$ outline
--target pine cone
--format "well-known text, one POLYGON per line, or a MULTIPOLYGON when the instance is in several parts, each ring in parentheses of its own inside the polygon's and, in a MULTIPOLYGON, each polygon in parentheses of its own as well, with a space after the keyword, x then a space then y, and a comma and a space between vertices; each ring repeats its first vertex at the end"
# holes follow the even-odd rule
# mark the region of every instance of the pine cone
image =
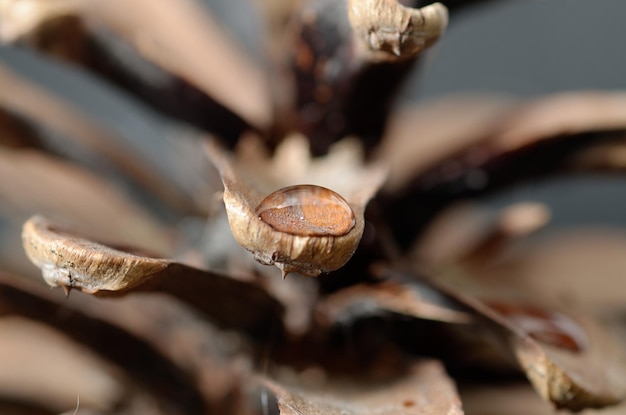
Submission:
MULTIPOLYGON (((485 93, 425 99, 406 86, 407 78, 425 74, 447 26, 463 21, 463 11, 478 1, 430 3, 390 0, 329 0, 244 2, 209 6, 199 0, 160 2, 144 0, 0 0, 0 97, 0 412, 11 414, 388 414, 534 414, 607 408, 604 413, 622 413, 626 394, 626 362, 623 355, 623 230, 556 229, 560 212, 525 195, 507 203, 502 195, 533 183, 550 183, 552 175, 586 176, 605 186, 624 167, 622 141, 626 136, 626 93, 617 91, 564 92, 530 100, 485 93), (398 92, 406 91, 421 103, 398 105, 398 92)), ((564 198, 571 182, 558 182, 554 191, 564 198)), ((525 6, 541 12, 544 2, 525 6)))

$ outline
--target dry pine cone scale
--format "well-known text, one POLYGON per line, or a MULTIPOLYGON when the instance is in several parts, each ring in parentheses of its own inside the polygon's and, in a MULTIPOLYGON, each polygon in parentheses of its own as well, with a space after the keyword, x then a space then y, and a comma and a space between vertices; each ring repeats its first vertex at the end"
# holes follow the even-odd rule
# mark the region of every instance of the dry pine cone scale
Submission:
POLYGON ((245 3, 259 31, 256 58, 244 51, 209 5, 195 0, 168 3, 77 0, 0 0, 0 86, 0 247, 0 413, 189 414, 505 414, 512 406, 527 414, 607 408, 606 413, 619 413, 626 391, 621 283, 621 233, 581 230, 565 235, 537 238, 557 215, 545 204, 522 199, 501 208, 483 200, 527 182, 538 183, 553 175, 595 174, 602 181, 623 170, 622 141, 626 135, 626 93, 618 91, 571 91, 531 100, 490 95, 455 96, 397 108, 397 96, 408 77, 423 74, 439 41, 473 1, 416 4, 394 0, 361 0, 245 3))

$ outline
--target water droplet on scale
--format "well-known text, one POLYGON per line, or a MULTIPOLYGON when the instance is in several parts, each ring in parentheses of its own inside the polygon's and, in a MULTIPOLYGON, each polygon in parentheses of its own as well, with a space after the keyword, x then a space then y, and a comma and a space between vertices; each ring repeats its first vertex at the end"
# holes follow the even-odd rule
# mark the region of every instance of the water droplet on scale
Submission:
POLYGON ((345 199, 333 191, 323 187, 312 185, 298 185, 283 188, 272 193, 263 200, 255 210, 260 220, 271 226, 274 230, 300 236, 342 236, 348 233, 355 225, 354 213, 345 199))

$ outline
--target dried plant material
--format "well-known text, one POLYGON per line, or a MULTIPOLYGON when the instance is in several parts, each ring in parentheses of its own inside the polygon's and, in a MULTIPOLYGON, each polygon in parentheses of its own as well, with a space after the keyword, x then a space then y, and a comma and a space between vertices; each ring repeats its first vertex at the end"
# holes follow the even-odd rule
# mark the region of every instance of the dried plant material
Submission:
POLYGON ((25 120, 13 113, 3 108, 0 108, 0 146, 15 148, 38 147, 40 139, 34 128, 25 120))
POLYGON ((35 1, 25 0, 0 0, 0 40, 6 42, 13 42, 34 30, 45 21, 52 20, 68 15, 73 11, 77 4, 76 0, 35 1))
POLYGON ((88 0, 65 1, 58 7, 50 7, 47 0, 4 0, 5 19, 10 25, 10 39, 21 36, 43 21, 64 14, 77 14, 90 21, 105 25, 125 38, 146 57, 174 74, 178 74, 242 116, 252 124, 265 129, 272 119, 271 99, 261 70, 242 53, 239 47, 230 39, 204 6, 200 2, 193 0, 180 1, 173 4, 166 3, 155 5, 149 1, 120 2, 114 1, 103 2, 88 0), (29 10, 28 18, 24 18, 20 10, 29 10))
POLYGON ((390 217, 390 225, 400 246, 405 249, 413 242, 416 234, 444 207, 459 199, 486 193, 520 181, 566 170, 571 170, 573 160, 587 149, 598 145, 601 141, 610 142, 621 137, 626 129, 626 100, 623 93, 582 92, 563 95, 516 106, 500 112, 498 117, 487 117, 481 132, 485 134, 460 147, 449 147, 428 165, 415 171, 415 177, 404 184, 388 202, 388 208, 394 212, 390 217))
POLYGON ((130 405, 129 413, 147 413, 148 409, 162 408, 155 413, 179 414, 202 413, 206 406, 204 399, 198 391, 193 380, 159 353, 149 344, 135 335, 107 322, 96 316, 89 316, 78 308, 73 307, 43 287, 0 273, 0 315, 22 317, 38 321, 64 333, 69 338, 88 348, 132 378, 123 391, 127 395, 128 401, 118 403, 120 412, 124 414, 125 404, 130 405), (148 392, 150 396, 147 401, 139 395, 148 392), (138 398, 138 407, 134 409, 135 398, 138 398))
POLYGON ((626 291, 616 288, 622 285, 625 271, 622 253, 626 248, 626 235, 615 229, 592 229, 584 228, 550 234, 538 241, 514 252, 507 253, 507 258, 500 259, 499 264, 480 271, 476 278, 478 283, 490 286, 502 286, 511 285, 525 291, 531 290, 544 293, 551 296, 566 298, 574 298, 584 308, 603 314, 620 313, 626 301, 626 291))
MULTIPOLYGON (((178 76, 168 72, 145 58, 125 40, 101 25, 96 24, 76 12, 76 2, 69 3, 66 11, 57 17, 46 12, 46 3, 40 2, 41 7, 29 7, 30 11, 39 17, 38 23, 31 29, 18 30, 20 35, 6 40, 12 44, 28 47, 86 70, 141 100, 147 105, 167 115, 233 142, 244 131, 252 128, 247 122, 197 87, 178 76)), ((7 18, 7 27, 20 26, 20 18, 7 18)))
POLYGON ((561 164, 587 148, 597 146, 600 138, 589 133, 606 133, 601 138, 605 141, 612 141, 626 129, 626 94, 622 92, 579 92, 565 93, 534 101, 514 108, 505 116, 501 113, 502 118, 493 120, 491 132, 475 144, 468 146, 455 154, 447 154, 438 162, 422 173, 418 180, 420 187, 430 189, 448 183, 456 182, 471 191, 478 191, 544 172, 554 170, 561 165, 552 158, 546 157, 544 162, 536 162, 530 167, 526 161, 530 157, 537 161, 537 154, 541 152, 557 152, 561 149, 559 160, 561 164), (508 176, 497 175, 497 169, 508 168, 508 176))
POLYGON ((62 287, 67 293, 72 289, 78 289, 89 294, 110 295, 126 294, 130 290, 156 292, 162 292, 185 301, 221 324, 228 326, 234 326, 258 332, 273 324, 277 324, 282 310, 279 304, 258 287, 180 264, 170 260, 144 256, 138 252, 123 251, 73 235, 67 231, 60 230, 42 217, 34 217, 24 224, 22 237, 25 251, 33 263, 41 269, 45 281, 52 287, 62 287), (237 298, 239 302, 233 303, 233 298, 237 298))
POLYGON ((31 215, 39 212, 61 220, 74 222, 84 233, 117 243, 137 246, 163 254, 171 252, 171 238, 167 229, 156 221, 148 212, 135 204, 115 188, 89 172, 33 150, 16 150, 0 148, 0 188, 1 203, 0 214, 15 221, 24 221, 31 215), (116 218, 113 222, 107 218, 116 218))
POLYGON ((462 273, 457 272, 454 276, 450 273, 440 273, 435 285, 468 307, 501 339, 502 345, 508 348, 539 394, 559 408, 577 411, 587 408, 600 408, 620 403, 626 396, 626 361, 618 345, 591 319, 557 304, 553 301, 543 304, 535 292, 530 299, 513 286, 497 289, 476 284, 462 273))
MULTIPOLYGON (((105 412, 94 410, 90 408, 85 408, 80 406, 80 401, 78 400, 75 408, 61 414, 59 415, 78 415, 78 413, 80 413, 80 415, 107 415, 111 413, 109 412, 105 412)), ((116 412, 117 415, 120 412, 116 412)))
POLYGON ((156 174, 155 170, 139 152, 123 146, 123 140, 99 125, 78 109, 31 82, 14 73, 0 63, 0 86, 4 93, 0 95, 0 105, 17 113, 24 117, 65 135, 70 141, 65 145, 73 145, 73 141, 92 150, 96 153, 118 166, 123 172, 150 191, 166 203, 181 210, 187 210, 193 205, 187 196, 178 188, 171 183, 169 178, 156 174))
MULTIPOLYGON (((289 20, 300 3, 298 0, 290 0, 286 1, 280 0, 274 0, 264 1, 262 0, 253 2, 255 9, 258 9, 264 17, 266 24, 268 30, 273 30, 277 31, 287 25, 289 20)), ((285 37, 283 32, 281 38, 285 37)), ((278 36, 278 32, 274 34, 278 36)))
POLYGON ((96 293, 101 290, 118 291, 129 289, 165 270, 168 264, 168 260, 139 256, 107 247, 85 239, 75 237, 56 228, 41 216, 37 216, 32 218, 24 224, 22 237, 25 250, 31 261, 42 270, 44 279, 51 287, 63 287, 66 292, 74 288, 92 294, 96 293))
POLYGON ((573 156, 569 163, 570 167, 576 170, 610 172, 623 172, 626 168, 626 134, 616 134, 614 141, 608 142, 601 142, 596 145, 592 145, 584 151, 573 156))
POLYGON ((438 415, 442 414, 461 415, 463 411, 454 386, 445 373, 441 364, 432 360, 425 360, 414 364, 399 378, 376 382, 363 381, 352 383, 337 381, 315 387, 290 387, 268 379, 264 382, 272 393, 276 395, 281 415, 370 415, 438 415))
POLYGON ((542 203, 530 202, 514 204, 504 209, 499 216, 498 221, 498 227, 503 234, 511 238, 515 238, 525 236, 535 232, 545 226, 550 221, 550 211, 548 207, 542 203))
POLYGON ((484 303, 499 314, 503 316, 516 327, 538 342, 576 353, 585 351, 589 346, 589 339, 587 334, 575 320, 562 312, 536 306, 498 300, 489 300, 484 303))
POLYGON ((137 295, 111 299, 101 298, 96 301, 90 297, 79 295, 73 295, 65 302, 91 316, 98 317, 146 341, 157 351, 195 380, 195 385, 206 399, 209 413, 236 413, 244 404, 243 389, 252 371, 251 348, 244 335, 236 332, 219 330, 200 315, 175 299, 157 295, 137 295))
POLYGON ((578 354, 572 353, 565 348, 534 344, 518 334, 513 344, 517 358, 538 393, 545 399, 553 402, 557 407, 573 410, 581 410, 585 408, 600 408, 621 402, 626 395, 626 372, 621 351, 599 328, 589 324, 582 324, 582 328, 586 331, 591 343, 590 347, 578 354))
POLYGON ((267 87, 266 78, 259 65, 249 60, 231 38, 228 37, 206 8, 198 1, 188 0, 156 5, 149 1, 136 1, 131 4, 121 1, 103 3, 98 1, 84 1, 82 6, 89 17, 102 22, 124 36, 144 55, 170 71, 189 81, 257 127, 267 128, 273 117, 270 92, 267 87))
POLYGON ((319 289, 315 280, 303 278, 277 279, 275 269, 263 265, 254 260, 252 256, 236 242, 230 229, 224 208, 221 196, 216 194, 215 200, 220 212, 212 216, 206 225, 204 239, 202 243, 203 256, 191 253, 196 260, 189 262, 186 257, 183 262, 203 268, 207 268, 247 283, 256 284, 263 287, 267 292, 284 306, 284 323, 289 332, 296 335, 305 333, 310 326, 313 307, 317 300, 319 289))
POLYGON ((432 222, 417 243, 411 250, 409 256, 417 259, 423 264, 427 263, 432 264, 473 263, 484 265, 498 259, 498 255, 502 252, 513 242, 522 238, 527 237, 545 226, 549 222, 551 214, 549 208, 544 204, 533 202, 519 202, 511 205, 501 210, 495 210, 476 204, 463 203, 453 206, 442 213, 432 222))
POLYGON ((464 311, 459 310, 455 303, 450 301, 431 287, 415 280, 411 281, 388 280, 382 283, 367 285, 356 285, 339 291, 323 299, 317 307, 318 316, 325 321, 343 323, 353 319, 366 317, 371 315, 391 312, 422 319, 429 319, 453 323, 469 323, 473 318, 464 311))
MULTIPOLYGON (((387 192, 399 191, 424 170, 458 152, 481 141, 494 130, 505 114, 509 114, 516 102, 513 98, 493 95, 456 95, 426 102, 418 105, 399 109, 390 119, 385 139, 377 150, 376 156, 388 162, 390 167, 389 178, 384 187, 387 192)), ((481 153, 477 152, 472 156, 481 158, 481 153)), ((453 171, 454 166, 448 168, 453 171)))
POLYGON ((539 140, 566 134, 571 135, 592 131, 606 131, 626 128, 626 92, 602 92, 590 91, 582 92, 563 93, 532 102, 511 115, 510 119, 504 124, 502 131, 494 140, 495 145, 506 151, 526 145, 535 140, 539 140))
POLYGON ((360 42, 370 51, 373 59, 386 60, 406 59, 411 58, 430 46, 443 34, 448 22, 448 10, 442 3, 435 3, 416 9, 404 6, 396 0, 348 0, 348 14, 352 27, 360 42))
POLYGON ((225 187, 224 198, 230 227, 237 242, 253 254, 254 258, 261 263, 277 266, 285 275, 296 271, 305 275, 314 276, 340 268, 348 261, 356 249, 364 229, 364 209, 370 198, 375 194, 385 177, 384 169, 378 165, 363 166, 358 145, 351 140, 340 144, 326 157, 312 160, 308 153, 306 140, 294 135, 285 141, 277 151, 273 159, 264 154, 251 138, 244 142, 234 158, 214 143, 209 143, 207 150, 210 158, 220 172, 225 187), (277 209, 272 215, 267 211, 277 209))
POLYGON ((279 110, 290 105, 293 92, 293 86, 289 82, 285 82, 285 78, 278 73, 284 68, 285 62, 285 52, 290 48, 293 34, 290 26, 298 8, 302 2, 291 0, 287 1, 281 0, 253 0, 254 11, 259 13, 264 31, 264 35, 262 39, 264 49, 273 68, 277 70, 276 72, 270 71, 269 75, 275 97, 278 111, 279 110))
MULTIPOLYGON (((465 412, 470 415, 554 415, 561 412, 555 411, 554 407, 540 398, 528 384, 508 383, 488 383, 480 385, 460 385, 459 389, 465 412)), ((598 410, 589 409, 578 412, 582 415, 622 415, 626 409, 625 403, 615 406, 598 410)))
MULTIPOLYGON (((626 372, 621 352, 601 330, 561 298, 565 277, 557 276, 539 286, 512 262, 506 263, 510 242, 529 236, 549 220, 546 206, 522 203, 502 211, 479 209, 453 213, 432 226, 419 247, 410 251, 434 217, 456 201, 546 173, 613 163, 606 155, 625 137, 624 97, 591 94, 520 105, 498 98, 470 98, 396 117, 385 131, 400 83, 419 65, 420 52, 442 34, 447 22, 447 9, 478 2, 452 0, 412 10, 409 5, 432 3, 400 0, 313 0, 263 4, 278 9, 268 29, 276 37, 274 62, 288 62, 290 69, 266 77, 264 68, 243 57, 206 8, 211 6, 203 0, 173 2, 69 0, 0 0, 1 26, 13 30, 12 41, 58 57, 55 47, 77 52, 79 65, 166 114, 217 134, 229 151, 209 142, 208 151, 223 180, 224 195, 194 179, 206 173, 195 157, 169 142, 198 135, 161 133, 142 137, 141 152, 123 131, 113 134, 75 108, 0 68, 0 106, 33 124, 43 143, 20 139, 21 129, 8 125, 11 136, 0 144, 0 166, 5 163, 8 187, 6 200, 0 193, 0 240, 2 247, 19 245, 9 231, 33 198, 54 215, 53 222, 36 215, 23 226, 23 247, 49 284, 96 294, 100 299, 74 292, 70 297, 0 275, 0 315, 38 320, 83 346, 69 351, 89 350, 119 375, 122 395, 101 397, 114 404, 104 409, 76 401, 57 409, 66 413, 219 414, 248 415, 255 413, 368 415, 461 413, 459 399, 442 366, 464 371, 459 378, 472 383, 488 375, 526 375, 548 404, 571 410, 614 404, 626 394, 626 372), (114 169, 93 168, 108 177, 118 174, 167 219, 182 225, 175 232, 155 226, 168 245, 155 255, 131 247, 156 245, 137 218, 155 222, 123 197, 115 199, 75 171, 34 151, 52 148, 90 168, 89 156, 114 169), (275 279, 276 269, 255 263, 254 258, 288 272, 316 275, 333 270, 333 274, 319 278, 275 279), (383 194, 363 212, 385 178, 381 164, 391 165, 393 175, 383 194), (425 281, 395 270, 404 265, 434 278, 425 281), (173 240, 185 263, 167 259, 173 240), (240 133, 252 130, 267 135, 254 142, 240 133), (92 220, 99 231, 68 231, 74 223, 88 229, 92 220), (210 93, 221 110, 205 112, 210 93), (48 176, 69 185, 48 188, 48 176), (561 290, 541 292, 560 278, 561 290), (442 362, 418 360, 435 354, 442 362), (249 395, 265 384, 265 395, 249 395), (296 138, 285 134, 295 130, 305 136, 296 138), (362 150, 374 164, 362 162, 362 150), (119 246, 118 234, 130 240, 119 246), (263 407, 266 395, 275 399, 263 407), (276 146, 275 156, 264 152, 276 146)), ((121 98, 112 105, 129 109, 110 113, 127 120, 142 118, 138 130, 169 130, 171 125, 121 98)), ((16 52, 16 66, 55 77, 54 64, 16 52)), ((67 77, 85 104, 97 102, 108 86, 89 92, 89 83, 67 77)), ((255 19, 258 11, 223 2, 240 17, 255 19)), ((15 251, 0 248, 0 269, 12 264, 3 259, 15 251)), ((12 406, 0 389, 0 413, 12 406)), ((27 345, 55 346, 43 336, 27 345)), ((612 312, 624 310, 616 293, 612 312)))
POLYGON ((2 340, 0 344, 0 395, 33 403, 57 412, 70 407, 76 400, 76 396, 80 396, 84 406, 96 409, 111 409, 125 400, 127 381, 112 367, 92 352, 71 341, 60 333, 39 323, 20 318, 5 317, 0 320, 0 329, 2 333, 2 340), (47 345, 42 349, 41 344, 47 345))
POLYGON ((492 214, 490 224, 484 228, 484 233, 481 239, 477 238, 475 245, 470 248, 458 259, 457 263, 467 266, 474 264, 487 264, 497 259, 502 252, 513 242, 530 236, 547 225, 551 217, 550 209, 545 204, 534 202, 519 202, 506 207, 499 211, 492 214))
MULTIPOLYGON (((312 152, 317 155, 326 154, 333 143, 355 132, 352 124, 368 117, 359 111, 359 117, 350 117, 347 109, 350 105, 349 100, 353 89, 359 89, 354 85, 358 76, 355 72, 360 65, 353 62, 352 41, 347 14, 346 0, 314 0, 305 2, 294 13, 291 25, 294 39, 290 41, 290 68, 293 81, 293 104, 289 115, 291 127, 309 138, 312 152)), ((377 105, 378 101, 368 99, 369 105, 377 105)))
MULTIPOLYGON (((506 384, 498 383, 490 383, 482 385, 459 385, 459 389, 465 412, 469 415, 554 415, 555 411, 553 406, 539 397, 530 385, 521 383, 510 383, 506 384)), ((583 415, 589 415, 596 412, 584 411, 583 415)), ((598 413, 604 414, 606 410, 598 413)), ((612 413, 609 408, 608 413, 612 413)))
POLYGON ((476 247, 482 244, 494 230, 494 212, 486 207, 473 202, 459 202, 440 213, 429 223, 426 229, 410 250, 409 257, 426 264, 445 264, 456 263, 462 258, 466 257, 468 253, 474 251, 476 247))
MULTIPOLYGON (((348 0, 311 0, 295 13, 293 25, 295 37, 292 47, 291 68, 295 85, 295 107, 290 115, 292 128, 306 135, 310 140, 312 152, 317 155, 326 154, 332 144, 348 136, 358 136, 368 153, 381 142, 396 94, 402 83, 414 69, 419 54, 409 52, 408 47, 402 48, 403 58, 399 58, 390 51, 371 51, 351 25, 349 17, 351 7, 348 0)), ((372 4, 384 4, 383 8, 397 11, 398 15, 391 12, 391 16, 409 16, 412 12, 393 2, 380 2, 356 1, 351 3, 359 12, 367 9, 372 4)), ((364 11, 365 21, 371 17, 376 21, 376 10, 364 11)), ((429 11, 445 9, 442 5, 426 6, 429 11)), ((367 31, 368 22, 363 21, 361 29, 367 31)), ((406 44, 414 42, 403 35, 406 44)), ((365 40, 370 39, 366 32, 365 40)))
MULTIPOLYGON (((289 333, 296 335, 304 335, 311 328, 313 316, 313 310, 318 300, 319 288, 315 281, 311 279, 299 278, 294 278, 282 280, 275 278, 275 269, 266 269, 262 277, 261 285, 278 301, 284 306, 284 324, 289 333)), ((246 256, 248 261, 252 262, 259 268, 268 268, 261 265, 252 259, 248 253, 242 250, 246 256)))

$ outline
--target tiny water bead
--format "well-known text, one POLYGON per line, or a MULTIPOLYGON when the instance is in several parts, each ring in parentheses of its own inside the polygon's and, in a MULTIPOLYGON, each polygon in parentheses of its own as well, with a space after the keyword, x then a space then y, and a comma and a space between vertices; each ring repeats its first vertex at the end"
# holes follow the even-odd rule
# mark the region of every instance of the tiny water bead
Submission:
POLYGON ((355 219, 353 211, 345 199, 335 192, 326 188, 314 185, 297 185, 283 188, 276 191, 267 196, 258 206, 255 211, 260 220, 271 226, 274 230, 300 236, 344 236, 355 226, 355 219))

